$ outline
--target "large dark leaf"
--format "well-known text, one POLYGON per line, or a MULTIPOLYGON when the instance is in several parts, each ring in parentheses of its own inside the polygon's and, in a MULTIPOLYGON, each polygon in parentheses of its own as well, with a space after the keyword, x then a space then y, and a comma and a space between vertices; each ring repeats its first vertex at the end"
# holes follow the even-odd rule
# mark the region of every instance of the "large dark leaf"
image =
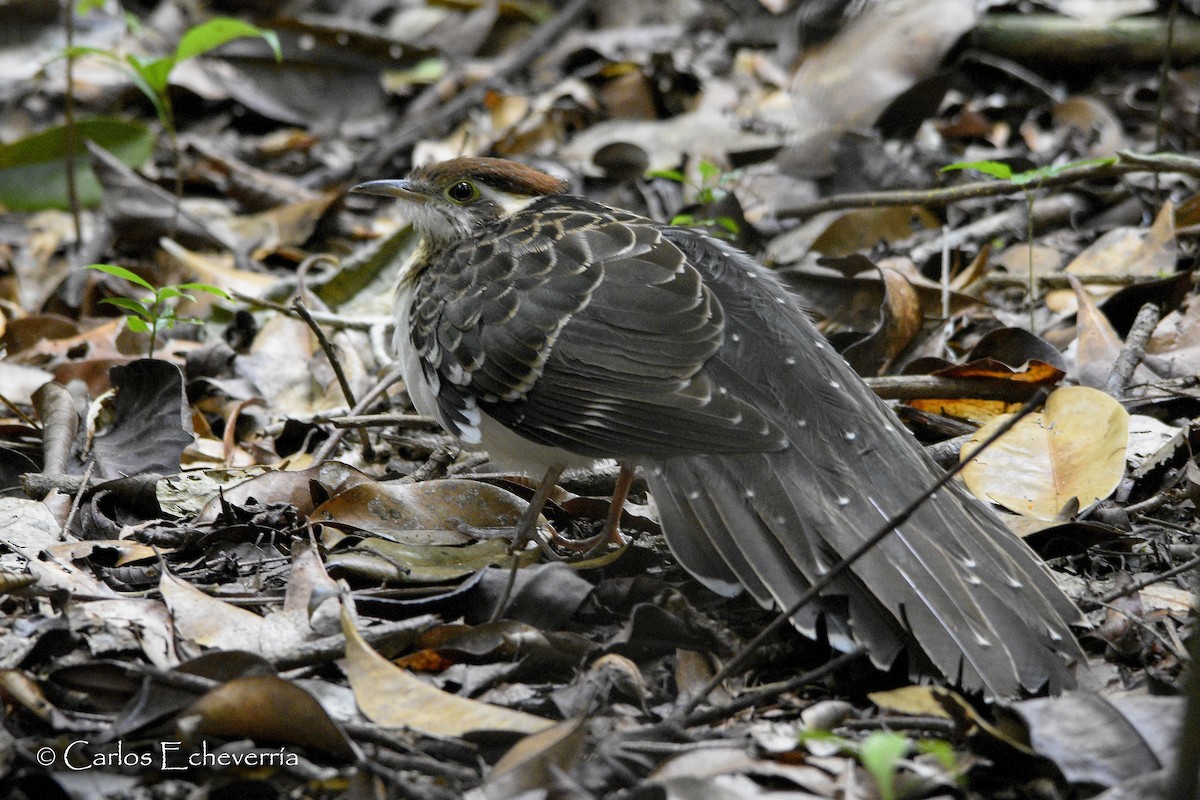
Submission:
POLYGON ((110 377, 117 394, 113 404, 113 420, 110 426, 95 436, 92 452, 96 465, 96 477, 105 480, 147 472, 170 474, 178 472, 183 449, 193 441, 182 373, 174 364, 156 359, 140 359, 127 365, 111 368, 110 377))

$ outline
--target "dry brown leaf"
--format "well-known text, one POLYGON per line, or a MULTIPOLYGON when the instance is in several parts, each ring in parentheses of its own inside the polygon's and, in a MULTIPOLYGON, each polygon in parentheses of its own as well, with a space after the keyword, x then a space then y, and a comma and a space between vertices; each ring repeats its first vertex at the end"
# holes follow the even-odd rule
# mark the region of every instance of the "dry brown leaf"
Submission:
MULTIPOLYGON (((1178 253, 1178 245, 1175 232, 1175 213, 1173 204, 1168 200, 1162 207, 1150 228, 1118 228, 1104 234, 1069 263, 1065 270, 1068 275, 1083 276, 1129 276, 1145 278, 1160 277, 1174 272, 1178 253)), ((1068 313, 1072 309, 1071 290, 1059 289, 1046 294, 1047 305, 1057 312, 1068 313)), ((1121 287, 1117 285, 1089 284, 1086 292, 1098 302, 1116 293, 1121 287)), ((1078 298, 1078 290, 1073 295, 1078 298)))
MULTIPOLYGON (((1052 520, 1073 499, 1082 507, 1109 495, 1123 477, 1129 425, 1128 414, 1118 402, 1103 392, 1085 387, 1063 387, 1050 394, 1042 412, 1029 415, 962 470, 963 479, 974 494, 1023 515, 1052 520)), ((967 454, 1010 418, 1006 414, 981 427, 962 450, 967 454)))
POLYGON ((846 348, 843 355, 860 375, 876 375, 883 374, 896 356, 907 347, 920 331, 923 322, 920 299, 915 289, 905 276, 893 269, 881 268, 884 288, 884 301, 879 310, 880 322, 873 332, 846 348))
POLYGON ((581 755, 586 733, 583 719, 568 719, 540 732, 529 735, 518 742, 499 759, 482 788, 483 795, 491 800, 506 800, 526 792, 553 785, 556 773, 567 773, 581 755))
POLYGON ((295 684, 273 675, 257 675, 233 679, 201 696, 183 716, 195 718, 189 726, 189 731, 239 738, 263 739, 281 743, 315 748, 341 759, 353 760, 359 757, 355 747, 312 695, 295 684))
POLYGON ((254 650, 262 627, 262 617, 250 611, 228 604, 209 596, 164 570, 161 578, 159 587, 164 601, 169 609, 178 635, 204 646, 230 650, 243 649, 254 650))
POLYGON ((346 641, 346 658, 341 662, 360 709, 374 723, 394 727, 406 727, 433 736, 460 736, 471 732, 489 730, 512 731, 528 734, 545 730, 555 725, 552 721, 523 712, 500 707, 457 696, 433 687, 393 664, 371 648, 358 633, 349 614, 343 609, 342 626, 346 641))
POLYGON ((908 239, 920 231, 934 229, 940 226, 939 219, 926 208, 919 206, 893 206, 889 207, 859 209, 837 213, 812 244, 812 249, 826 256, 843 256, 869 250, 881 243, 892 243, 908 239))
POLYGON ((946 713, 942 705, 933 695, 933 687, 927 686, 910 685, 890 690, 870 693, 866 696, 883 711, 913 716, 929 716, 949 719, 950 715, 946 713))
MULTIPOLYGON (((1076 364, 1075 375, 1080 384, 1095 388, 1103 388, 1124 345, 1104 313, 1098 308, 1091 295, 1078 280, 1069 275, 1078 306, 1077 317, 1077 335, 1075 351, 1076 364)), ((1146 367, 1139 365, 1134 372, 1133 382, 1152 382, 1155 376, 1146 367)))
POLYGON ((843 28, 834 38, 807 57, 795 74, 791 89, 798 116, 803 120, 822 120, 832 129, 871 125, 882 111, 899 95, 933 73, 941 64, 944 55, 976 22, 975 5, 964 0, 898 0, 894 2, 866 4, 863 12, 843 28))

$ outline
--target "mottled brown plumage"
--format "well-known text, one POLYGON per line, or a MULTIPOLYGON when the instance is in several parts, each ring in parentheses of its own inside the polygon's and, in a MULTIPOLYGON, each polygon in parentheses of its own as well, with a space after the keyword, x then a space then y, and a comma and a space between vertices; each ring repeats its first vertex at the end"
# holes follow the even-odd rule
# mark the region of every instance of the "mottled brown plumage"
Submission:
MULTIPOLYGON (((607 456, 643 468, 660 512, 669 544, 683 566, 716 591, 731 595, 744 586, 761 604, 788 607, 813 581, 937 479, 938 472, 912 437, 825 341, 776 278, 744 253, 694 230, 671 226, 564 193, 562 182, 524 165, 472 157, 419 168, 405 181, 373 181, 356 189, 403 199, 423 243, 403 269, 397 299, 397 343, 413 403, 467 443, 485 446, 496 459, 539 477, 550 464, 574 465, 607 456)), ((954 483, 938 493, 792 621, 809 636, 823 631, 837 648, 863 644, 876 664, 887 668, 905 651, 912 674, 940 676, 969 690, 1003 697, 1073 686, 1069 663, 1082 656, 1068 626, 1081 620, 1036 556, 966 491, 954 483)))

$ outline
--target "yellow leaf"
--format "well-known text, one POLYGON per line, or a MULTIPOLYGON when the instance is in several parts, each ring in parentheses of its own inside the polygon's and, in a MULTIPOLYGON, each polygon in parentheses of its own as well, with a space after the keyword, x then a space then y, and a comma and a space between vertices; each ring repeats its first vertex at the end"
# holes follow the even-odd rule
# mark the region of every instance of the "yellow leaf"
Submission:
MULTIPOLYGON (((1028 416, 962 470, 963 479, 975 495, 1026 516, 1052 520, 1074 498, 1081 508, 1111 494, 1124 474, 1129 422, 1126 410, 1106 393, 1085 387, 1064 387, 1051 393, 1042 412, 1028 416)), ((1003 414, 980 428, 962 451, 967 454, 1012 416, 1003 414)))
POLYGON ((406 670, 396 666, 372 649, 359 635, 349 614, 343 609, 342 626, 346 641, 346 657, 342 664, 359 707, 368 718, 381 725, 410 728, 433 736, 459 736, 473 731, 494 730, 534 733, 550 728, 554 723, 541 717, 453 695, 425 683, 406 670))

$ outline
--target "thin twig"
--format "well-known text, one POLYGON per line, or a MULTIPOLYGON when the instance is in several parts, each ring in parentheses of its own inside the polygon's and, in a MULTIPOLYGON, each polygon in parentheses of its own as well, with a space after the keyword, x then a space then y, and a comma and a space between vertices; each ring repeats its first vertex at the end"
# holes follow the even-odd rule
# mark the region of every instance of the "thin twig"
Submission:
MULTIPOLYGON (((393 322, 390 317, 352 317, 316 311, 310 311, 311 316, 319 323, 336 329, 348 329, 369 332, 377 327, 389 325, 393 322)), ((298 313, 292 308, 286 305, 262 298, 254 297, 234 290, 229 293, 233 298, 252 307, 273 310, 291 317, 299 317, 298 313)))
MULTIPOLYGON (((385 392, 388 387, 402 377, 401 366, 397 363, 392 366, 366 393, 350 410, 351 415, 359 414, 376 401, 385 392)), ((327 458, 341 441, 343 430, 336 428, 333 432, 318 448, 313 455, 314 462, 319 463, 327 458)))
POLYGON ((75 516, 80 508, 83 496, 86 491, 93 471, 95 466, 95 459, 89 459, 78 490, 75 494, 68 514, 63 526, 64 535, 68 532, 75 516))
POLYGON ((75 40, 75 0, 63 0, 64 10, 66 46, 67 53, 65 66, 64 123, 65 140, 64 161, 67 196, 73 224, 74 237, 73 250, 77 256, 82 247, 82 230, 80 204, 76 179, 76 163, 78 156, 79 139, 75 116, 74 73, 75 58, 72 52, 75 40))
MULTIPOLYGON (((696 712, 689 707, 681 724, 686 727, 694 727, 726 719, 743 710, 756 706, 821 679, 863 655, 864 651, 860 646, 841 654, 817 668, 778 684, 774 684, 755 691, 744 693, 730 703, 696 712)), ((703 697, 707 691, 697 697, 703 697)))
POLYGON ((688 703, 684 713, 690 714, 707 695, 729 677, 737 673, 753 653, 802 608, 814 599, 862 557, 905 521, 934 494, 944 486, 968 464, 1042 404, 1048 392, 1042 389, 1015 414, 952 468, 944 473, 934 484, 900 511, 889 518, 880 528, 810 585, 790 607, 777 616, 710 680, 688 703))
MULTIPOLYGON (((1024 193, 1028 187, 1010 181, 988 180, 923 190, 908 190, 843 194, 792 206, 783 205, 776 213, 781 218, 809 217, 825 211, 852 208, 872 208, 902 205, 945 205, 971 199, 1005 196, 1024 193)), ((1110 164, 1070 166, 1055 174, 1048 176, 1037 184, 1038 189, 1068 186, 1086 180, 1113 178, 1135 172, 1180 172, 1200 178, 1200 159, 1173 154, 1140 155, 1127 152, 1119 152, 1115 163, 1110 164)))
POLYGON ((1107 604, 1121 598, 1129 596, 1149 586, 1162 582, 1200 566, 1200 555, 1161 573, 1147 576, 1128 585, 1112 591, 1093 601, 1100 604, 1107 604))
POLYGON ((1140 308, 1126 338, 1125 343, 1115 362, 1111 372, 1106 382, 1104 391, 1118 401, 1122 399, 1135 370, 1145 357, 1146 349, 1150 337, 1161 318, 1161 309, 1156 303, 1148 302, 1140 308))
MULTIPOLYGON (((332 344, 301 299, 297 296, 292 303, 292 307, 313 332, 329 363, 333 370, 347 404, 353 407, 356 403, 355 396, 343 369, 335 349, 332 344)), ((360 425, 357 429, 361 438, 363 459, 367 463, 372 463, 375 458, 368 431, 365 427, 360 425)))

